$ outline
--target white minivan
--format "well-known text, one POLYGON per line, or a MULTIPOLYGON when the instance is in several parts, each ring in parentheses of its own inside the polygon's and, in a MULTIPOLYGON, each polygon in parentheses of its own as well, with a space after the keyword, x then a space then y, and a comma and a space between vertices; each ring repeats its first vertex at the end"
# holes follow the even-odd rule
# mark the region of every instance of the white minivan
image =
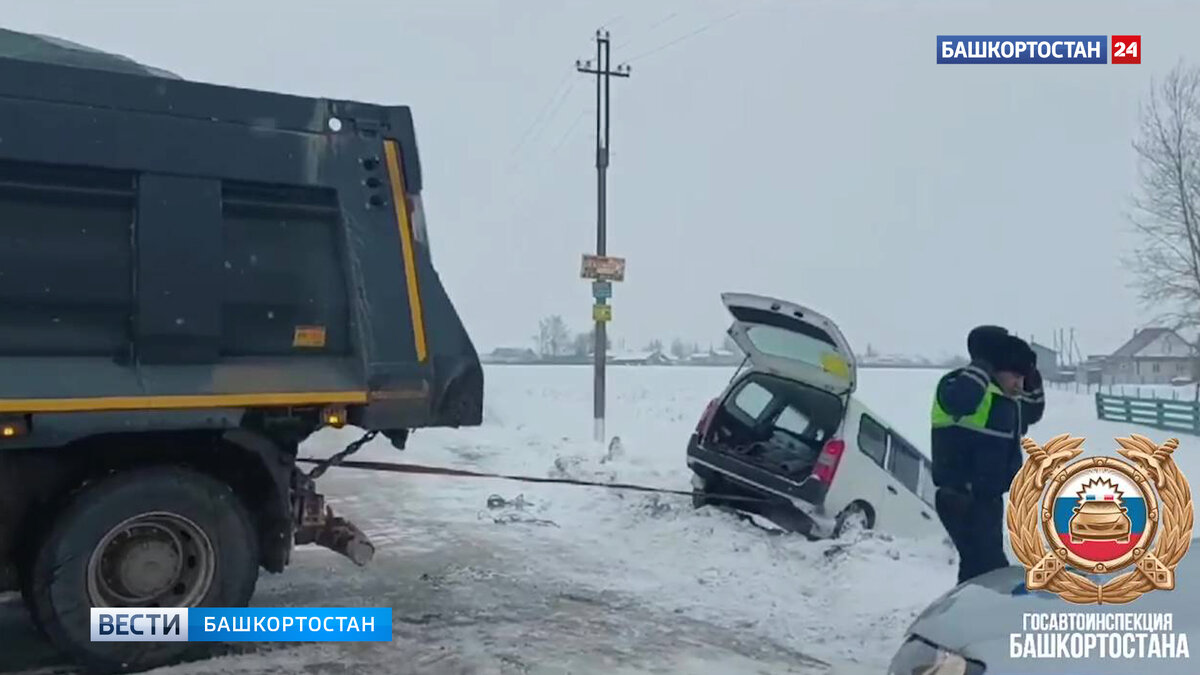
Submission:
POLYGON ((722 394, 709 403, 687 446, 687 463, 693 474, 694 501, 697 507, 712 503, 759 514, 789 529, 818 538, 837 537, 853 528, 872 528, 904 537, 945 539, 946 534, 935 512, 930 460, 855 397, 858 364, 847 342, 835 323, 811 309, 781 300, 749 294, 725 293, 720 297, 734 318, 729 333, 747 357, 722 394))

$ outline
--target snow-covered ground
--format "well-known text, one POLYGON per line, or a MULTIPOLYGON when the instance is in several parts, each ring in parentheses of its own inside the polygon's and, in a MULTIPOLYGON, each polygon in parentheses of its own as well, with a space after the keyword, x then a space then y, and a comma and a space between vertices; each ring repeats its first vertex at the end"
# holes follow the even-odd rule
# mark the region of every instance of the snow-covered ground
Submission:
MULTIPOLYGON (((254 603, 267 606, 393 606, 395 641, 381 644, 273 645, 161 670, 171 674, 308 672, 467 673, 881 673, 913 615, 954 584, 954 562, 945 545, 870 534, 850 543, 813 543, 796 536, 776 535, 713 509, 692 510, 688 497, 467 478, 378 474, 340 468, 320 481, 338 511, 362 525, 379 547, 375 561, 364 570, 322 549, 301 548, 287 573, 263 577, 254 603), (507 500, 505 505, 489 509, 492 494, 507 500)), ((706 402, 721 389, 733 371, 719 368, 643 367, 609 369, 609 435, 620 439, 616 452, 591 442, 591 371, 588 367, 498 366, 488 368, 485 425, 478 429, 422 431, 401 454, 381 440, 363 449, 359 458, 388 459, 503 473, 613 480, 674 489, 690 488, 683 447, 706 402)), ((928 444, 929 397, 940 373, 932 370, 863 370, 860 396, 920 448, 928 444)), ((1158 440, 1166 433, 1096 421, 1092 397, 1051 390, 1046 418, 1031 433, 1039 442, 1061 433, 1087 436, 1090 452, 1112 453, 1112 437, 1138 431, 1158 440)), ((29 629, 15 613, 16 602, 0 600, 0 654, 8 639, 24 645, 29 629)), ((350 429, 322 433, 306 445, 307 455, 328 455, 358 435, 350 429)), ((1184 470, 1200 476, 1189 437, 1177 456, 1184 470)), ((20 669, 44 663, 32 652, 20 669)))

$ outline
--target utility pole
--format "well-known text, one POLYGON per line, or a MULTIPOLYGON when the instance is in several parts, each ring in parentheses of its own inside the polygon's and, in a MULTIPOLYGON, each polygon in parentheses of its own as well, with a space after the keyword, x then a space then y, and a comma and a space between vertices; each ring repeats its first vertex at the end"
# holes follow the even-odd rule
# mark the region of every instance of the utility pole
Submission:
MULTIPOLYGON (((606 174, 609 163, 610 115, 610 82, 612 77, 630 77, 629 65, 620 65, 615 70, 611 68, 610 43, 609 32, 599 29, 596 33, 596 60, 583 62, 576 60, 576 67, 579 72, 596 76, 596 133, 595 164, 597 171, 597 220, 596 259, 603 260, 607 258, 607 240, 606 207, 607 190, 606 174)), ((594 434, 598 443, 605 440, 605 371, 607 352, 607 334, 606 325, 611 315, 611 309, 607 307, 607 300, 611 293, 610 281, 623 279, 623 260, 619 276, 594 275, 593 293, 594 297, 593 317, 595 321, 594 372, 594 434)))

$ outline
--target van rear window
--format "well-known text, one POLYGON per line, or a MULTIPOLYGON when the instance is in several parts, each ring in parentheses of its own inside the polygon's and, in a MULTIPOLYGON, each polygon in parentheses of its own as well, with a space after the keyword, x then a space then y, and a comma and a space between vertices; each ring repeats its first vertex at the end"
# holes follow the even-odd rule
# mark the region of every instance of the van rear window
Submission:
POLYGON ((755 349, 766 355, 797 361, 819 369, 824 369, 831 352, 836 353, 836 349, 831 341, 827 342, 808 335, 769 325, 751 325, 745 333, 755 349))

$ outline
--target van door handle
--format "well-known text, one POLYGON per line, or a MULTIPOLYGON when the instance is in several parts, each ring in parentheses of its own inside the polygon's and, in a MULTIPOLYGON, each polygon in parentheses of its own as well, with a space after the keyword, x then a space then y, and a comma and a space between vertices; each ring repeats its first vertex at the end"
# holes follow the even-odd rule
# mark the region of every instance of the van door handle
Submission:
POLYGON ((898 494, 898 493, 897 489, 893 486, 888 484, 887 489, 891 494, 898 494))
POLYGON ((926 512, 921 512, 922 517, 926 519, 926 520, 930 520, 932 519, 930 515, 926 512))

